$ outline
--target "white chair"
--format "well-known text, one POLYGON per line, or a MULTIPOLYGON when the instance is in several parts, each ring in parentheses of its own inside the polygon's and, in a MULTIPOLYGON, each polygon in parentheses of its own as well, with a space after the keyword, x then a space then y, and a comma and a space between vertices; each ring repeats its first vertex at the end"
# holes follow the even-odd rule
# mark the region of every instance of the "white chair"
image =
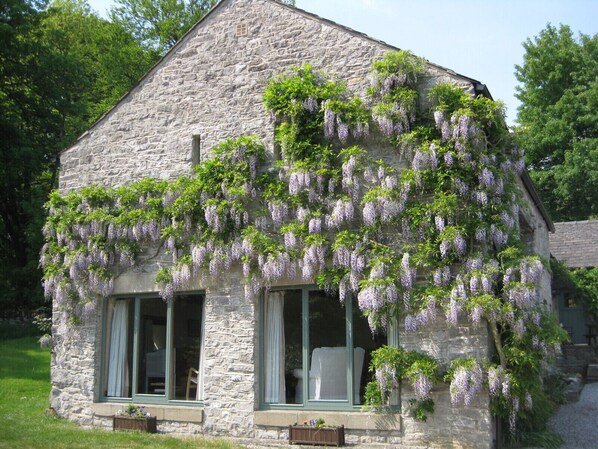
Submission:
MULTIPOLYGON (((322 347, 313 349, 311 360, 309 389, 310 395, 309 400, 347 400, 347 375, 346 371, 347 363, 346 357, 347 353, 346 347, 322 347)), ((353 363, 354 367, 353 374, 353 385, 354 403, 359 403, 359 394, 365 351, 363 348, 358 347, 354 349, 353 363)), ((296 394, 296 402, 300 403, 302 400, 303 388, 302 370, 295 370, 294 374, 298 379, 296 394)))
POLYGON ((189 368, 186 389, 186 400, 190 400, 190 395, 191 389, 194 389, 197 396, 198 377, 199 373, 198 369, 193 368, 189 368))

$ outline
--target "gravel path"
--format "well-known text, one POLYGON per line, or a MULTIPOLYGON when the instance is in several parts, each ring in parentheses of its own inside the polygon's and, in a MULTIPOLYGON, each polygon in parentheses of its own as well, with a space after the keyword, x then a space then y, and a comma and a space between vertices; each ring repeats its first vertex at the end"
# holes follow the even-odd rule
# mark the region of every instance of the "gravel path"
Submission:
POLYGON ((564 441, 564 445, 560 449, 598 449, 598 383, 585 384, 581 394, 580 400, 575 403, 560 406, 554 416, 552 416, 549 422, 550 427, 561 435, 564 441))

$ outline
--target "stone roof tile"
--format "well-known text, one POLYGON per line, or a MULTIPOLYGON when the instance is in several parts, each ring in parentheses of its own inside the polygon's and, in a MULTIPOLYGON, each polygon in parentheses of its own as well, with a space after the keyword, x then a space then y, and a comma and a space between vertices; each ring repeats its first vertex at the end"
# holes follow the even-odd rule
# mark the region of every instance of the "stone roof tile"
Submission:
POLYGON ((565 262, 567 266, 572 268, 589 267, 598 267, 598 220, 589 220, 587 221, 579 221, 554 223, 555 233, 549 236, 551 254, 558 260, 565 262))

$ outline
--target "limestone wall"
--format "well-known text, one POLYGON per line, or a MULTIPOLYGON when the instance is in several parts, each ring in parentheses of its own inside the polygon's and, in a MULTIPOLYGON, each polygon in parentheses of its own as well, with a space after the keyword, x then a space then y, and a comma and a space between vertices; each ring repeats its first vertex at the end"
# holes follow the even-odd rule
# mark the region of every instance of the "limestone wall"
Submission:
MULTIPOLYGON (((379 42, 268 0, 230 0, 224 2, 172 50, 118 105, 79 139, 76 144, 61 154, 60 189, 64 192, 90 184, 119 185, 147 177, 170 179, 191 173, 192 135, 201 135, 202 158, 209 157, 209 149, 226 138, 247 134, 259 134, 271 152, 273 147, 273 126, 269 116, 263 111, 262 95, 268 80, 294 66, 309 63, 333 76, 342 77, 353 91, 364 96, 371 64, 391 48, 379 42), (236 36, 237 25, 247 25, 247 36, 236 36)), ((454 82, 471 91, 471 83, 431 65, 422 80, 422 87, 426 88, 438 82, 454 82)))

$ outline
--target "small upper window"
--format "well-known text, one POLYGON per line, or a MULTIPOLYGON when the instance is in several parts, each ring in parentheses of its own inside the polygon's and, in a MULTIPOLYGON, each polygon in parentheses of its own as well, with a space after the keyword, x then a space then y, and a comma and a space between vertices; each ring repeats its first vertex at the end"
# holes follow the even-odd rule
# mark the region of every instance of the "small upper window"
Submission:
POLYGON ((241 37, 249 35, 248 34, 248 27, 246 23, 240 23, 236 25, 235 33, 237 37, 241 37))

